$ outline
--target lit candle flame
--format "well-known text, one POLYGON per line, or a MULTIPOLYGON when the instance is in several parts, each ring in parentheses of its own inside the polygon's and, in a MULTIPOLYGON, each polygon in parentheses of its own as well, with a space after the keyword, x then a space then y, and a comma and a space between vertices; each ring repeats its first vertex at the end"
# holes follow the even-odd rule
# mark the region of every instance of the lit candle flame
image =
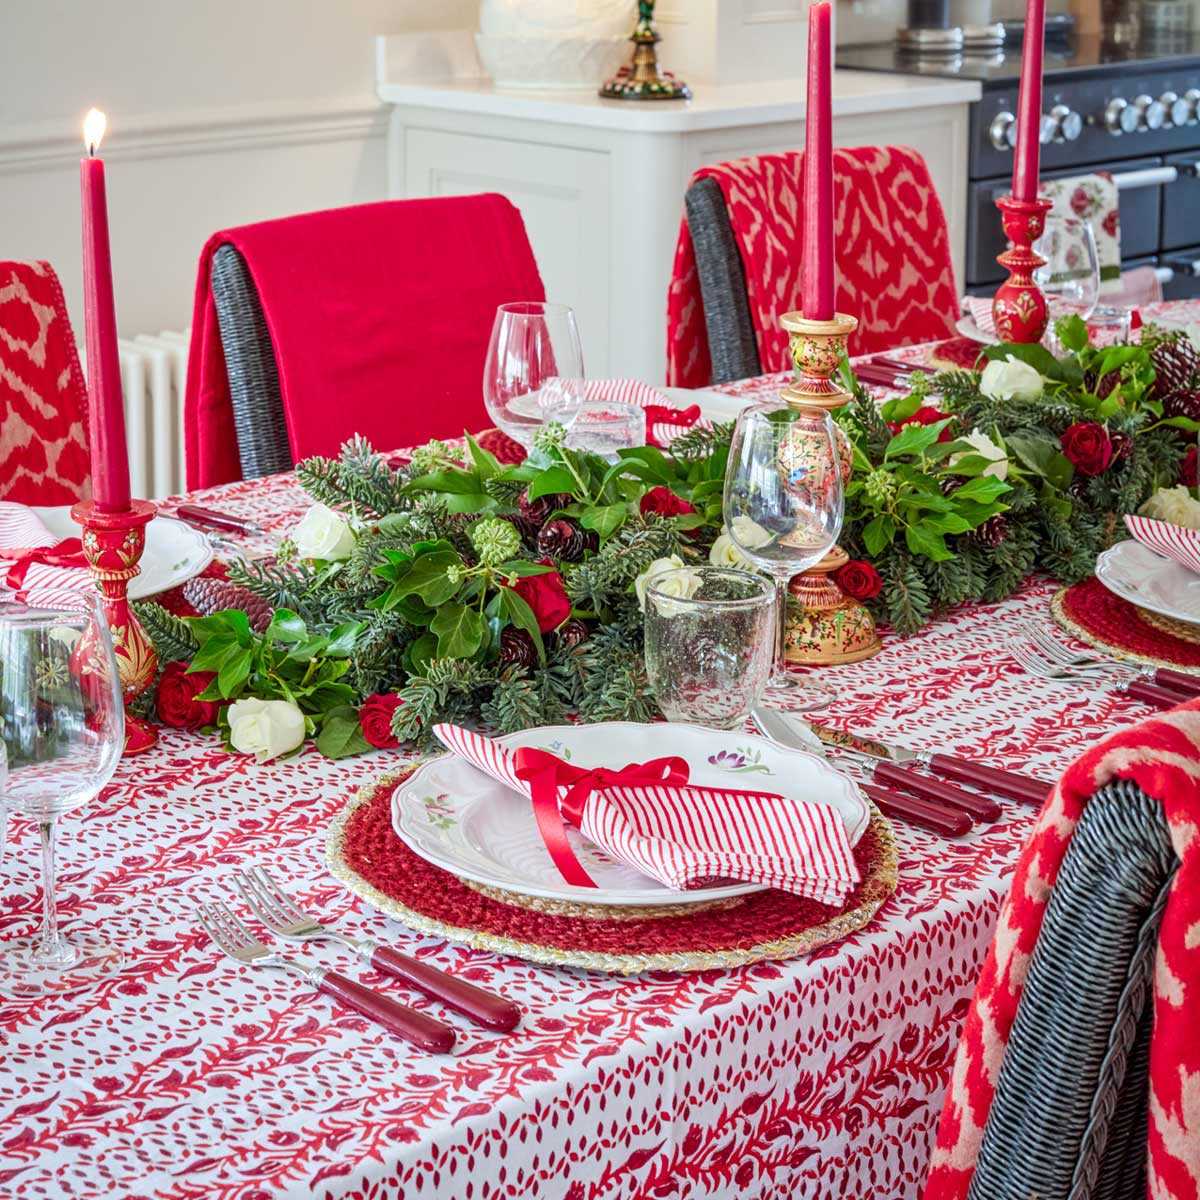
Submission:
POLYGON ((86 115, 83 128, 84 140, 90 156, 94 156, 104 135, 106 128, 106 117, 104 112, 92 107, 86 115))

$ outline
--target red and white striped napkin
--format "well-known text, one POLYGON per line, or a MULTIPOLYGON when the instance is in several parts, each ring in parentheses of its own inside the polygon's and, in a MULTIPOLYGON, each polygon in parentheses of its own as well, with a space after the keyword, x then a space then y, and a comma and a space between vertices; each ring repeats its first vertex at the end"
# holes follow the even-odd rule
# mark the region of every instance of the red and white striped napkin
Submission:
MULTIPOLYGON (((842 905, 860 878, 843 820, 833 806, 813 801, 796 801, 769 793, 753 793, 689 785, 664 784, 653 786, 612 786, 592 791, 585 801, 578 825, 582 833, 616 859, 674 889, 684 890, 720 879, 760 883, 835 906, 842 905)), ((532 800, 531 786, 517 776, 514 754, 495 740, 451 724, 440 724, 433 730, 445 746, 499 782, 532 800)))
POLYGON ((1172 559, 1193 572, 1200 574, 1200 532, 1169 522, 1131 514, 1124 517, 1127 529, 1136 540, 1151 549, 1172 559))
POLYGON ((648 444, 666 448, 673 439, 696 426, 711 427, 711 422, 702 417, 699 405, 692 405, 684 409, 673 407, 666 395, 656 388, 639 380, 627 379, 593 380, 584 380, 584 390, 586 401, 591 404, 615 403, 634 404, 646 410, 646 438, 648 444))
MULTIPOLYGON (((0 600, 11 594, 12 585, 7 578, 11 570, 29 550, 53 548, 61 543, 30 507, 12 502, 0 502, 0 600)), ((93 586, 90 575, 85 565, 76 567, 35 563, 28 567, 21 585, 26 588, 73 589, 89 589, 93 586)))

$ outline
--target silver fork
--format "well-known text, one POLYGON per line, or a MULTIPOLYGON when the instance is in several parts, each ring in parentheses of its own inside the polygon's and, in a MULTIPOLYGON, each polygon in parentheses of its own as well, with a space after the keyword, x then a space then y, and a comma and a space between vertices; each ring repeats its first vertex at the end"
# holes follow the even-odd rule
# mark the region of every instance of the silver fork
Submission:
POLYGON ((1186 701, 1189 696, 1136 676, 1128 676, 1123 680, 1108 672, 1097 674, 1083 669, 1058 665, 1042 654, 1029 642, 1011 641, 1008 646, 1011 656, 1028 673, 1056 682, 1113 684, 1115 689, 1141 702, 1160 708, 1172 708, 1186 701))
POLYGON ((1031 622, 1022 627, 1021 632, 1041 655, 1048 659, 1056 666, 1083 674, 1092 679, 1112 678, 1125 681, 1142 679, 1186 696, 1200 695, 1200 676, 1167 668, 1158 668, 1118 662, 1089 653, 1072 651, 1043 627, 1031 622))
POLYGON ((455 1038, 454 1030, 444 1023, 420 1013, 345 976, 322 967, 310 967, 273 951, 255 937, 243 922, 222 901, 198 906, 197 915, 213 943, 227 955, 239 962, 253 967, 278 968, 299 974, 320 993, 330 996, 341 1004, 382 1025, 398 1036, 429 1052, 447 1052, 452 1048, 455 1038))
POLYGON ((376 968, 403 981, 490 1029, 509 1033, 519 1022, 523 1012, 516 1004, 370 938, 349 938, 328 928, 315 917, 300 909, 263 867, 257 867, 235 873, 235 884, 252 911, 273 932, 286 939, 301 941, 322 939, 342 945, 376 968))

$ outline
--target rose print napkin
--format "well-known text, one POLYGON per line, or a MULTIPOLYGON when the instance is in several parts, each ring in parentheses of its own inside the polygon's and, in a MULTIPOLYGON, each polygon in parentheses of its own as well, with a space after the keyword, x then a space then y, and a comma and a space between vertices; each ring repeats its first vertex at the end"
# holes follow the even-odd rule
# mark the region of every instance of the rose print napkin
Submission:
POLYGON ((726 879, 758 883, 796 893, 833 906, 842 905, 860 878, 842 818, 830 805, 787 799, 776 794, 688 785, 686 763, 680 758, 665 758, 617 769, 585 769, 541 750, 526 747, 511 751, 495 740, 451 724, 440 724, 433 730, 443 744, 486 774, 530 799, 544 840, 564 880, 582 887, 595 887, 567 842, 564 822, 572 825, 616 859, 674 889, 684 890, 726 879))
POLYGON ((0 502, 0 600, 11 597, 11 591, 24 587, 45 588, 87 588, 92 586, 79 538, 71 538, 60 541, 54 536, 31 508, 14 502, 0 502))

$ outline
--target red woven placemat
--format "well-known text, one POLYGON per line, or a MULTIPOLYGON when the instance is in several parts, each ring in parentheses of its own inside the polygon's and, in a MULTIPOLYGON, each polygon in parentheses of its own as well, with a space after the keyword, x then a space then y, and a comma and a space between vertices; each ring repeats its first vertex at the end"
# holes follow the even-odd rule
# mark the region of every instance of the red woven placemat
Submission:
POLYGON ((331 830, 329 860, 335 874, 375 905, 420 930, 542 961, 627 972, 654 968, 699 969, 803 953, 863 926, 896 887, 896 856, 890 826, 877 814, 853 852, 864 879, 843 908, 836 910, 784 892, 766 891, 748 896, 733 906, 693 913, 631 920, 557 915, 507 903, 472 888, 452 874, 425 861, 406 846, 391 828, 391 796, 408 772, 360 792, 331 830))
POLYGON ((1057 595, 1052 603, 1052 612, 1059 624, 1079 639, 1114 653, 1150 664, 1180 667, 1200 667, 1200 642, 1175 635, 1155 623, 1166 621, 1148 614, 1112 593, 1093 577, 1065 589, 1057 595))

